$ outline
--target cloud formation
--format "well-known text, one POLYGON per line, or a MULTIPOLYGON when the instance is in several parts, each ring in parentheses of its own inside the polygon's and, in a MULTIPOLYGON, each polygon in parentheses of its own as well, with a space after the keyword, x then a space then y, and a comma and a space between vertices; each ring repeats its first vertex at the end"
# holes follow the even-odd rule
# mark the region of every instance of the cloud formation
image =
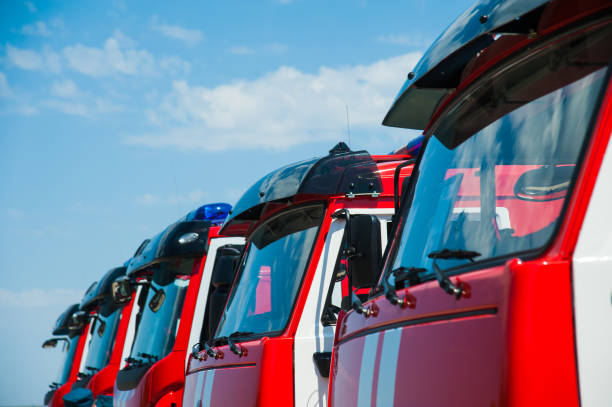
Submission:
POLYGON ((159 23, 157 16, 154 16, 152 20, 152 29, 157 32, 158 32, 164 36, 184 42, 188 45, 192 46, 204 40, 204 36, 201 30, 191 29, 186 28, 176 25, 170 25, 159 23))
POLYGON ((138 48, 136 42, 117 29, 111 37, 107 38, 102 47, 88 46, 79 43, 64 47, 60 53, 56 53, 49 48, 45 48, 41 51, 19 48, 10 44, 6 44, 6 52, 7 60, 13 65, 25 70, 36 70, 45 72, 58 73, 62 71, 62 67, 65 66, 84 75, 95 77, 103 77, 117 74, 132 76, 140 75, 149 76, 157 76, 164 72, 175 75, 188 73, 190 69, 190 63, 176 56, 163 56, 156 57, 147 50, 138 48))
POLYGON ((381 120, 401 85, 404 75, 412 69, 420 56, 417 52, 379 61, 372 64, 337 68, 322 67, 314 74, 304 72, 292 67, 284 66, 255 80, 240 80, 211 88, 191 85, 184 81, 174 81, 171 92, 164 97, 160 105, 148 113, 151 121, 158 129, 147 134, 129 135, 125 143, 159 148, 172 147, 185 150, 196 149, 214 151, 240 148, 245 149, 269 148, 282 149, 305 143, 317 141, 334 141, 346 131, 346 105, 350 110, 351 128, 356 131, 375 132, 380 129, 381 120))
POLYGON ((38 36, 47 37, 51 36, 51 32, 45 23, 41 21, 37 21, 36 23, 24 25, 21 30, 22 33, 26 35, 38 36))
POLYGON ((60 56, 48 48, 44 48, 41 52, 15 47, 7 43, 6 48, 6 52, 7 60, 13 65, 25 70, 34 70, 47 71, 55 73, 60 72, 61 68, 60 56))
POLYGON ((33 308, 44 307, 59 305, 68 305, 72 303, 77 302, 82 298, 82 291, 63 289, 55 289, 45 290, 36 288, 18 291, 13 291, 0 288, 0 308, 19 307, 33 308))

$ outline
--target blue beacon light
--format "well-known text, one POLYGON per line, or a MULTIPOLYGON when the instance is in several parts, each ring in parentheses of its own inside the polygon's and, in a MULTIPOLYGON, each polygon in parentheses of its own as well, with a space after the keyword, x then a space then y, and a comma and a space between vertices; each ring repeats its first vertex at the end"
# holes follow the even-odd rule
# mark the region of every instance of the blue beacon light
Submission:
POLYGON ((220 225, 224 222, 232 208, 231 204, 225 203, 214 203, 210 204, 204 205, 193 211, 187 215, 186 220, 207 220, 216 225, 220 225))

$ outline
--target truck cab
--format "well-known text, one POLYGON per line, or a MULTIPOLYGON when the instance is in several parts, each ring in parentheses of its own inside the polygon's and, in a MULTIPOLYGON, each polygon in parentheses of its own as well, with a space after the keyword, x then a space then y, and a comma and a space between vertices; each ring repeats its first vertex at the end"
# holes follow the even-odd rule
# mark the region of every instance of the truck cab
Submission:
POLYGON ((332 406, 612 406, 612 349, 611 264, 612 224, 608 207, 612 191, 612 152, 608 142, 612 131, 612 89, 609 76, 612 53, 612 4, 608 1, 478 1, 443 32, 413 70, 383 122, 389 126, 424 129, 425 139, 401 210, 378 286, 364 306, 379 309, 369 318, 349 311, 339 324, 334 349, 330 389, 332 406))
POLYGON ((118 372, 113 391, 113 405, 118 407, 137 406, 163 406, 180 405, 183 389, 187 349, 198 293, 202 286, 203 268, 209 248, 210 239, 218 235, 219 228, 231 208, 230 204, 219 203, 201 206, 141 245, 127 267, 127 278, 117 281, 113 288, 113 295, 117 302, 129 302, 135 296, 138 309, 134 318, 132 328, 128 327, 128 336, 133 336, 133 340, 127 341, 124 347, 125 363, 118 372))
POLYGON ((53 337, 45 341, 42 345, 43 348, 48 349, 59 347, 64 356, 63 361, 60 365, 57 379, 49 385, 50 389, 45 395, 43 405, 46 407, 59 407, 63 406, 63 396, 70 391, 72 385, 76 382, 87 338, 87 324, 83 319, 73 318, 79 311, 79 304, 73 304, 66 309, 57 319, 52 332, 53 337))
POLYGON ((126 266, 110 269, 94 287, 86 294, 80 307, 81 311, 87 313, 90 321, 88 340, 86 345, 87 355, 78 374, 78 380, 73 384, 72 389, 64 398, 84 400, 88 403, 104 404, 98 398, 112 396, 113 387, 120 364, 133 304, 133 300, 123 306, 114 302, 112 296, 112 283, 126 276, 126 266), (75 392, 76 389, 89 389, 89 394, 82 392, 75 392))
POLYGON ((246 246, 237 264, 236 278, 214 335, 195 349, 189 360, 183 406, 271 406, 303 406, 326 405, 330 359, 337 314, 343 308, 354 308, 363 313, 371 313, 360 305, 360 290, 368 290, 378 279, 381 260, 394 210, 394 185, 411 173, 411 156, 372 156, 365 151, 352 151, 341 142, 326 156, 288 165, 266 175, 245 192, 224 224, 221 233, 227 236, 246 236, 246 246))

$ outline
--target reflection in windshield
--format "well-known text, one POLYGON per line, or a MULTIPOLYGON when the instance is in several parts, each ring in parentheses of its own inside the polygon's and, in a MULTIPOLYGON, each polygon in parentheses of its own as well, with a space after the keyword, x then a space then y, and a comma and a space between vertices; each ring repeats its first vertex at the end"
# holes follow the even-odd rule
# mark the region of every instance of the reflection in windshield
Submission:
MULTIPOLYGON (((401 267, 425 267, 429 271, 424 277, 430 279, 433 259, 426 255, 443 249, 476 251, 475 261, 540 248, 549 241, 559 218, 604 81, 607 63, 612 55, 610 30, 603 30, 590 36, 589 41, 573 39, 572 43, 554 47, 489 78, 484 85, 468 94, 437 125, 424 150, 409 212, 403 214, 404 224, 391 269, 401 267)), ((466 259, 438 259, 436 264, 445 269, 466 264, 466 259)))
POLYGON ((69 344, 63 341, 59 342, 63 346, 62 350, 64 353, 64 360, 60 367, 57 384, 58 383, 61 385, 68 381, 74 358, 77 348, 80 336, 76 336, 69 339, 69 344))
POLYGON ((85 373, 94 374, 98 371, 103 368, 109 363, 117 330, 119 324, 121 309, 117 309, 106 317, 100 314, 96 318, 91 321, 92 326, 91 330, 92 334, 85 364, 85 373), (100 329, 100 326, 104 326, 103 330, 100 329), (98 334, 102 331, 102 335, 98 334))
POLYGON ((185 296, 189 282, 187 275, 191 274, 193 260, 183 260, 178 276, 173 272, 168 271, 165 263, 156 268, 151 285, 157 289, 163 289, 166 297, 159 310, 153 312, 149 306, 150 301, 155 295, 155 290, 149 289, 143 312, 130 357, 145 362, 154 362, 164 357, 172 350, 178 329, 185 296))
POLYGON ((286 325, 299 290, 324 212, 323 206, 317 205, 287 212, 266 222, 255 231, 250 239, 246 260, 230 299, 221 319, 217 332, 216 337, 227 336, 237 331, 245 332, 262 333, 281 331, 286 325))

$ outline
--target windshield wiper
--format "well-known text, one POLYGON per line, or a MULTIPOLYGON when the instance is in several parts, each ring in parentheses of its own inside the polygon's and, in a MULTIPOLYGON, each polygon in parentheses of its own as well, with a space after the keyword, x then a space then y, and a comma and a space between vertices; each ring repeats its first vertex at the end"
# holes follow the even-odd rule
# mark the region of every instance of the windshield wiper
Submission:
POLYGON ((441 259, 445 260, 452 259, 467 259, 474 263, 474 258, 482 255, 479 252, 459 249, 455 250, 445 248, 440 250, 431 252, 427 255, 429 258, 434 259, 433 264, 434 271, 439 285, 444 291, 458 299, 463 295, 465 295, 465 286, 461 283, 458 285, 453 283, 443 270, 439 268, 436 262, 437 259, 441 259))
POLYGON ((142 352, 138 353, 138 356, 144 359, 148 359, 148 361, 151 365, 159 360, 159 357, 156 355, 155 355, 142 352))
POLYGON ((390 303, 404 308, 408 306, 414 307, 414 300, 408 298, 407 294, 402 300, 397 296, 396 289, 396 284, 400 282, 408 281, 411 286, 419 283, 418 273, 424 272, 428 271, 424 268, 412 267, 407 267, 401 266, 391 271, 395 278, 395 282, 392 286, 385 277, 383 280, 383 287, 385 296, 390 303))
POLYGON ((245 339, 254 335, 254 332, 246 332, 236 331, 227 337, 227 341, 229 348, 232 352, 240 357, 248 355, 248 351, 244 346, 236 345, 232 339, 238 338, 245 339))

